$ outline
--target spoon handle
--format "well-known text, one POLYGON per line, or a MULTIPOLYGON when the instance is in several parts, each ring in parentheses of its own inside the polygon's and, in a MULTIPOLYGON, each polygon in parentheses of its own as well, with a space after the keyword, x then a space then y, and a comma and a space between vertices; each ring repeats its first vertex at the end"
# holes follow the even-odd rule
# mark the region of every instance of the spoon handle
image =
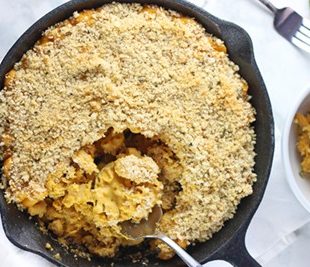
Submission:
POLYGON ((158 238, 164 242, 173 249, 184 262, 185 263, 190 267, 202 267, 202 265, 198 262, 183 249, 175 242, 171 239, 165 235, 161 233, 160 233, 156 235, 156 238, 158 238))

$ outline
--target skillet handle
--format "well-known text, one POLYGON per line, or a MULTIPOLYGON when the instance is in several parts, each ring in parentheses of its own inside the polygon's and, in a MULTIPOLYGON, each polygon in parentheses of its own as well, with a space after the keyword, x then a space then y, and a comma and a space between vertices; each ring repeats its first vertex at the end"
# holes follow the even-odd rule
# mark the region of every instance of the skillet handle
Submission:
POLYGON ((235 267, 261 267, 261 266, 249 253, 246 248, 244 240, 243 239, 242 244, 238 244, 241 245, 235 248, 230 248, 231 250, 227 255, 225 260, 232 264, 235 267))
POLYGON ((244 225, 235 235, 231 240, 222 247, 213 255, 211 257, 212 260, 223 260, 230 263, 231 264, 235 267, 261 267, 261 265, 251 256, 247 250, 245 243, 245 236, 247 228, 247 223, 245 227, 244 225))

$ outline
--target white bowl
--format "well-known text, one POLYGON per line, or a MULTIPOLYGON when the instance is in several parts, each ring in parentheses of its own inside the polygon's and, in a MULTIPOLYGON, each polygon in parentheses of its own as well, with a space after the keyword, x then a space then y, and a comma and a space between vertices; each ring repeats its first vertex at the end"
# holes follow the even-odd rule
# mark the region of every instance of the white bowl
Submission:
POLYGON ((294 122, 294 119, 297 112, 304 114, 310 112, 310 86, 307 89, 303 91, 290 111, 288 115, 287 120, 285 124, 282 139, 282 157, 285 169, 288 182, 292 190, 296 197, 303 206, 310 212, 310 179, 303 178, 300 174, 300 166, 301 158, 297 150, 296 146, 297 140, 297 136, 296 132, 297 128, 294 122))

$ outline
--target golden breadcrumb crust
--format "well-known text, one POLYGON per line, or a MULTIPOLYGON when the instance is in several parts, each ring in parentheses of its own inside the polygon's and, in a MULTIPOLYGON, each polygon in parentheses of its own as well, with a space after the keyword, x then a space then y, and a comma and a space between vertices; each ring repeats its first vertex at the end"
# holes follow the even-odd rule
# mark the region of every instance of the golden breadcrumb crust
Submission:
MULTIPOLYGON (((179 162, 177 179, 181 187, 173 208, 165 213, 159 225, 159 229, 185 246, 190 242, 207 240, 222 227, 226 220, 232 218, 241 199, 252 193, 252 185, 257 176, 253 173, 255 134, 251 124, 255 119, 255 112, 248 100, 247 84, 238 73, 238 67, 229 58, 222 41, 212 36, 195 20, 158 7, 144 7, 138 4, 125 4, 113 3, 96 10, 90 10, 75 14, 68 20, 48 29, 33 49, 29 50, 7 75, 4 88, 1 92, 1 129, 5 163, 4 172, 7 185, 6 198, 22 205, 36 203, 47 195, 46 182, 48 175, 56 171, 60 164, 69 166, 73 154, 82 147, 93 143, 103 137, 111 126, 117 134, 127 129, 150 138, 157 137, 168 146, 179 162)), ((153 151, 154 159, 160 169, 169 174, 170 169, 164 165, 172 159, 155 155, 162 152, 155 147, 153 151)), ((164 252, 166 247, 159 245, 164 252)))

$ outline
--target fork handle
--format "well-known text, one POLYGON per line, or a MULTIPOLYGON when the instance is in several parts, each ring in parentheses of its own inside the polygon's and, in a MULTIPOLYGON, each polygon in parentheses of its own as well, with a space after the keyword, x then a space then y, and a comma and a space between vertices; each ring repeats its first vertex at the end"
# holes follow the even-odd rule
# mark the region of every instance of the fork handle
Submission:
POLYGON ((278 10, 270 1, 266 0, 258 0, 263 4, 270 10, 275 14, 278 10))

